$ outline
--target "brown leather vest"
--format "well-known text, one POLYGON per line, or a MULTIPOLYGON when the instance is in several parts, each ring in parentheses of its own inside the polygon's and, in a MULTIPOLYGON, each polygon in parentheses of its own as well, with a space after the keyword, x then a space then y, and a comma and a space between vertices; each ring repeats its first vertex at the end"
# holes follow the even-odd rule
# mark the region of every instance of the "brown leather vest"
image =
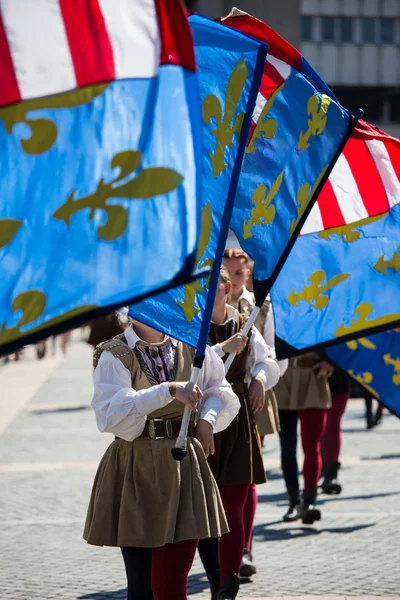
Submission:
MULTIPOLYGON (((127 343, 124 334, 120 334, 110 340, 102 343, 98 345, 94 353, 93 366, 96 367, 103 351, 111 352, 114 356, 120 360, 124 366, 131 374, 132 388, 138 391, 152 387, 148 379, 142 370, 134 352, 127 343)), ((181 343, 171 339, 171 342, 175 345, 177 353, 177 364, 175 381, 185 382, 189 381, 192 368, 194 353, 193 349, 181 343)), ((184 410, 184 405, 176 400, 175 400, 148 415, 148 419, 160 418, 167 419, 172 419, 181 417, 184 410)), ((142 342, 141 343, 149 347, 163 345, 164 342, 160 344, 149 344, 142 342)))

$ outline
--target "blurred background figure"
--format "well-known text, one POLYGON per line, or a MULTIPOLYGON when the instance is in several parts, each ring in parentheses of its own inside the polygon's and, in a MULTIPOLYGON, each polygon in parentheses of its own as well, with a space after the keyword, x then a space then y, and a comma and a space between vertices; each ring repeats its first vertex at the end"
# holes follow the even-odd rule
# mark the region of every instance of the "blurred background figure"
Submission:
POLYGON ((113 312, 94 320, 89 324, 90 328, 89 336, 87 342, 95 348, 100 343, 111 339, 117 335, 124 332, 127 322, 124 322, 124 315, 121 313, 113 312))

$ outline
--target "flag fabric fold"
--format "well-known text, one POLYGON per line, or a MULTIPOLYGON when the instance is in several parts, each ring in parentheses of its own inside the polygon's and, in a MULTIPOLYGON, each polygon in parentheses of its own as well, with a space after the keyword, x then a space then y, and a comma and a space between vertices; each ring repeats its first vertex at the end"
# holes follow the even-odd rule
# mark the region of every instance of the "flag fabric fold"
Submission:
POLYGON ((325 354, 328 359, 347 373, 364 387, 367 391, 378 399, 392 412, 400 418, 400 329, 394 329, 355 340, 326 349, 325 354))
POLYGON ((130 312, 131 316, 168 334, 198 349, 201 355, 201 347, 205 347, 211 315, 211 311, 233 204, 247 139, 250 131, 252 116, 261 80, 267 49, 266 45, 249 37, 199 15, 192 15, 189 19, 193 32, 202 106, 203 130, 203 200, 201 233, 196 261, 199 269, 207 267, 214 268, 211 278, 202 278, 191 284, 180 287, 132 306, 130 312))
POLYGON ((312 210, 293 249, 272 290, 279 353, 288 355, 323 345, 333 345, 396 327, 400 320, 400 141, 364 122, 360 121, 312 210))
POLYGON ((160 0, 140 0, 128 6, 123 0, 78 2, 40 0, 36 2, 0 0, 0 161, 0 254, 2 282, 0 293, 0 351, 4 353, 33 340, 84 321, 139 298, 192 280, 201 220, 201 113, 192 35, 180 0, 169 0, 168 5, 160 0))
POLYGON ((231 223, 231 227, 243 248, 254 260, 254 279, 266 282, 267 292, 271 288, 312 205, 347 139, 354 121, 349 112, 342 107, 330 89, 300 53, 267 25, 246 13, 233 9, 230 15, 220 21, 226 25, 270 45, 253 118, 252 132, 249 137, 231 223))

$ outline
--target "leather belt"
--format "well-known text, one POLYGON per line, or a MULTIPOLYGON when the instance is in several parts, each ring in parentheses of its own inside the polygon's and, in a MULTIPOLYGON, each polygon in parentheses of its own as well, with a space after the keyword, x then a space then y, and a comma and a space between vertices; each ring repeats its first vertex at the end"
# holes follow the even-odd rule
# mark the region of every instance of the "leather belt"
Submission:
MULTIPOLYGON (((181 417, 179 419, 151 419, 146 421, 146 425, 140 437, 149 437, 154 440, 178 438, 182 421, 181 417)), ((194 437, 195 431, 195 427, 193 422, 190 422, 188 430, 188 437, 194 437)))
POLYGON ((300 358, 302 357, 298 358, 293 358, 289 359, 289 366, 291 367, 306 368, 311 368, 319 362, 320 362, 320 359, 315 359, 310 357, 300 358))

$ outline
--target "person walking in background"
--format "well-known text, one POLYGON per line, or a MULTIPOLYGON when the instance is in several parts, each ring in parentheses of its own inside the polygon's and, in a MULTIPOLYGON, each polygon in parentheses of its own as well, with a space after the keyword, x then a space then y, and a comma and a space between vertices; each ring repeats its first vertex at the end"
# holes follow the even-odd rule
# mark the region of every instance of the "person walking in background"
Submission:
POLYGON ((229 525, 229 533, 223 535, 218 545, 216 539, 202 540, 199 544, 199 550, 210 584, 213 600, 232 600, 236 597, 239 586, 239 572, 244 552, 245 540, 244 511, 248 495, 251 491, 251 485, 266 482, 259 436, 253 416, 263 408, 265 400, 265 391, 276 384, 280 376, 279 368, 270 351, 259 332, 254 328, 247 339, 242 337, 241 330, 246 318, 229 304, 229 300, 232 287, 229 273, 222 267, 215 300, 209 337, 209 341, 215 351, 225 359, 230 352, 238 354, 227 374, 227 378, 240 400, 241 408, 237 416, 226 430, 214 436, 215 453, 209 457, 209 463, 218 485, 229 525))
POLYGON ((88 336, 87 342, 95 348, 100 343, 111 339, 117 335, 124 332, 126 324, 122 323, 120 315, 116 312, 112 312, 111 314, 105 315, 94 320, 89 323, 90 329, 89 338, 88 336))
POLYGON ((331 397, 328 384, 328 378, 333 374, 333 367, 314 353, 309 353, 290 360, 288 369, 277 385, 275 391, 278 403, 280 423, 281 461, 289 502, 289 508, 283 517, 284 521, 290 522, 302 518, 303 524, 312 524, 321 518, 321 512, 315 507, 317 495, 317 488, 322 468, 322 460, 320 444, 324 432, 328 410, 331 406, 331 397), (297 427, 300 418, 301 437, 304 454, 303 474, 304 478, 304 488, 303 497, 301 503, 298 475, 297 452, 297 427))

